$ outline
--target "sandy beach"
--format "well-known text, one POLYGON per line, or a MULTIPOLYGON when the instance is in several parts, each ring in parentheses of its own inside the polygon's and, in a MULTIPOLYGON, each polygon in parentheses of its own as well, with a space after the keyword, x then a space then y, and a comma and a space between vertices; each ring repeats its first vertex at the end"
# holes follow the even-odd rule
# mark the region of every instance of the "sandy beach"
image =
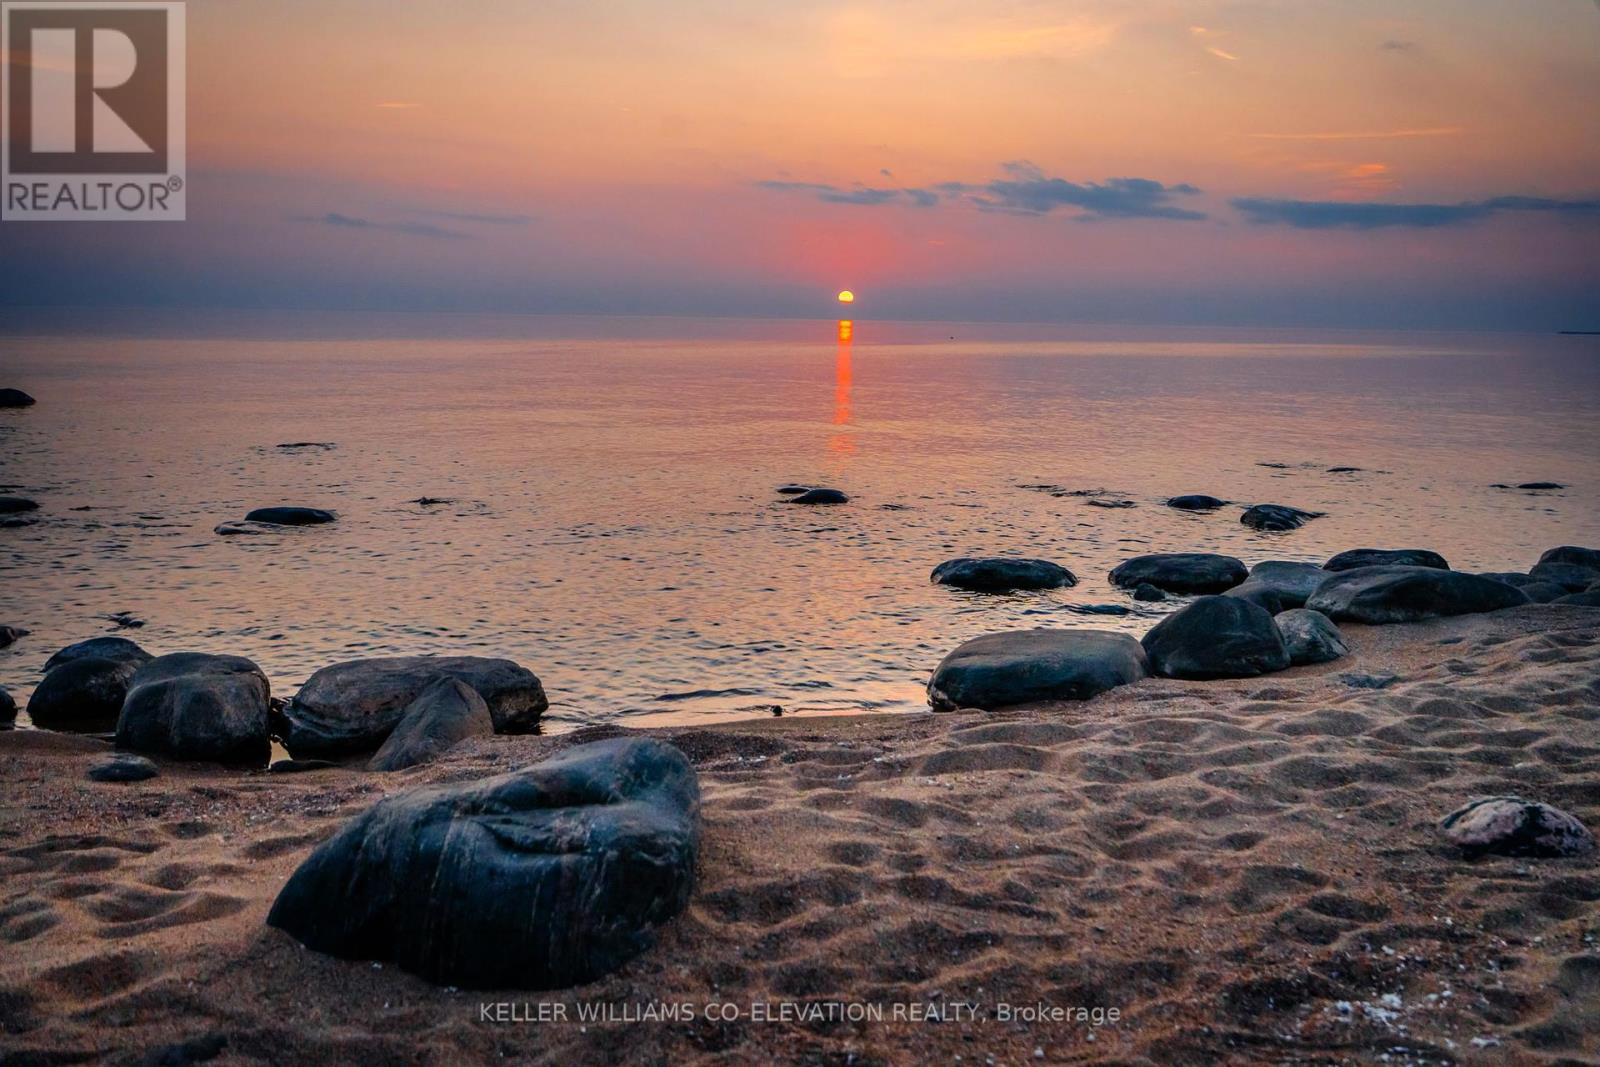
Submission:
POLYGON ((1600 1053, 1600 881, 1594 860, 1465 859, 1437 833, 1437 819, 1474 796, 1517 792, 1600 825, 1600 613, 1585 607, 1534 605, 1488 614, 1385 627, 1345 626, 1352 656, 1259 679, 1200 683, 1149 679, 1087 701, 1002 712, 780 719, 657 732, 695 762, 704 796, 702 861, 692 902, 652 949, 599 983, 554 994, 439 989, 387 965, 341 961, 308 951, 263 921, 276 893, 314 846, 384 794, 515 769, 572 744, 628 732, 610 725, 551 738, 496 736, 465 742, 438 763, 386 776, 351 767, 280 776, 162 761, 160 777, 131 785, 88 782, 84 771, 110 748, 92 739, 28 730, 0 733, 0 943, 0 1057, 6 1064, 115 1063, 680 1063, 1579 1063, 1600 1053))

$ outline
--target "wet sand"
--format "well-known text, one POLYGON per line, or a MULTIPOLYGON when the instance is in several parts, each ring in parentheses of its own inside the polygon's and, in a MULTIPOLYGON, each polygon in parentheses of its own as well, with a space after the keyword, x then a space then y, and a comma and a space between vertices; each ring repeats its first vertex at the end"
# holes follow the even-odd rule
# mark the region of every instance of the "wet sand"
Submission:
POLYGON ((1345 626, 1351 657, 1254 680, 1202 683, 1149 679, 1085 703, 986 713, 779 719, 662 732, 698 764, 705 798, 701 881, 688 910, 646 954, 595 985, 553 994, 440 990, 390 967, 319 957, 262 923, 277 890, 314 845, 384 793, 509 770, 571 744, 624 732, 609 725, 556 737, 495 737, 469 742, 435 765, 385 777, 352 768, 279 776, 163 762, 161 777, 133 785, 89 783, 83 775, 108 745, 28 730, 0 736, 0 1061, 10 1064, 83 1062, 348 1063, 1033 1063, 1037 1062, 1544 1063, 1592 1061, 1600 1049, 1600 860, 1461 859, 1435 832, 1436 820, 1472 796, 1511 792, 1550 802, 1600 828, 1600 611, 1532 605, 1490 615, 1380 628, 1345 626), (617 1014, 693 1010, 676 1021, 579 1022, 579 1006, 601 1004, 617 1014), (1059 1020, 999 1020, 1000 1004, 1067 1013, 1059 1020), (1116 1009, 1119 1019, 1095 1027, 1073 1017, 1078 1009, 1116 1009), (710 1003, 735 1006, 738 1020, 706 1020, 710 1003), (827 1019, 877 1006, 883 1021, 827 1019))

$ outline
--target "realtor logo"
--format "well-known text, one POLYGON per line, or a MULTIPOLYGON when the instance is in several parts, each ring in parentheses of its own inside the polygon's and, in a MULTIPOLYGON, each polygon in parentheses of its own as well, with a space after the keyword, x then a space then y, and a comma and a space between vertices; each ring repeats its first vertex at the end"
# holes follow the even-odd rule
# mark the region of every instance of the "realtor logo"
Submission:
POLYGON ((185 132, 185 5, 180 2, 87 3, 8 0, 0 4, 0 52, 5 64, 0 80, 0 110, 5 128, 0 141, 0 221, 181 221, 186 215, 185 132))

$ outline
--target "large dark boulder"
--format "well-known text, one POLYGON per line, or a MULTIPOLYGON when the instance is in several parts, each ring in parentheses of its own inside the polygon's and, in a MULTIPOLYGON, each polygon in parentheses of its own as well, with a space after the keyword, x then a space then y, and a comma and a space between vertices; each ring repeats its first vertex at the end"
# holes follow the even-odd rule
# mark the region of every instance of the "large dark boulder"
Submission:
POLYGON ((488 706, 497 733, 523 733, 531 731, 549 704, 537 675, 510 660, 468 656, 407 656, 366 659, 340 663, 318 670, 285 707, 277 731, 293 757, 334 757, 372 751, 380 746, 421 691, 441 676, 457 678, 478 692, 488 706))
POLYGON ((1179 510, 1194 511, 1213 510, 1224 506, 1229 502, 1218 498, 1203 494, 1188 494, 1169 498, 1166 502, 1166 506, 1179 510))
POLYGON ((256 664, 245 657, 189 652, 164 655, 141 666, 133 677, 116 726, 116 742, 119 748, 184 760, 206 761, 264 767, 270 759, 269 720, 270 683, 256 664))
POLYGON ((60 649, 46 661, 43 670, 48 673, 61 665, 75 660, 89 658, 104 659, 130 663, 137 668, 154 658, 134 641, 120 637, 97 637, 78 642, 60 649))
POLYGON ((1529 603, 1527 595, 1515 587, 1474 574, 1412 566, 1375 566, 1333 573, 1308 600, 1306 606, 1339 621, 1378 624, 1408 622, 1431 618, 1492 611, 1529 603))
POLYGON ((1560 597, 1550 602, 1557 604, 1588 607, 1600 607, 1600 589, 1591 589, 1581 592, 1568 594, 1560 597))
POLYGON ((1343 551, 1329 559, 1323 566, 1324 571, 1335 572, 1373 566, 1410 566, 1449 570, 1450 566, 1443 556, 1429 550, 1415 549, 1388 550, 1365 548, 1343 551))
POLYGON ((1248 578, 1241 584, 1228 590, 1224 595, 1245 599, 1274 615, 1292 609, 1302 607, 1310 594, 1328 574, 1315 564, 1284 561, 1264 561, 1251 568, 1248 578))
POLYGON ((473 736, 487 736, 494 732, 493 721, 486 703, 476 691, 457 678, 442 676, 431 683, 406 707, 398 723, 367 766, 373 771, 394 771, 429 762, 442 755, 459 742, 473 736))
POLYGON ((1571 814, 1543 803, 1516 796, 1494 796, 1476 799, 1448 814, 1439 824, 1444 836, 1470 857, 1488 854, 1538 858, 1563 858, 1589 855, 1596 851, 1596 841, 1591 832, 1571 814))
POLYGON ((0 495, 0 515, 16 514, 35 511, 39 509, 40 505, 31 499, 9 495, 0 495))
POLYGON ((52 668, 40 682, 29 699, 27 711, 35 726, 47 729, 97 733, 113 729, 132 679, 138 668, 134 662, 89 657, 75 659, 52 668))
POLYGON ((1271 504, 1259 504, 1249 508, 1240 516, 1240 522, 1254 529, 1270 532, 1285 532, 1298 529, 1311 519, 1322 517, 1325 513, 1308 511, 1283 505, 1271 504))
POLYGON ((1142 640, 1153 673, 1173 678, 1205 680, 1209 679, 1250 677, 1285 669, 1290 665, 1289 652, 1271 614, 1246 600, 1223 596, 1204 596, 1158 623, 1142 640))
POLYGON ((31 406, 36 403, 35 398, 23 391, 15 388, 0 388, 0 408, 21 408, 31 406))
POLYGON ((790 496, 788 503, 799 505, 823 505, 844 504, 849 502, 849 497, 842 491, 830 488, 811 488, 799 494, 790 496))
POLYGON ((1546 551, 1539 558, 1539 563, 1567 563, 1600 569, 1600 549, 1571 546, 1561 546, 1546 551))
POLYGON ((1287 611, 1277 616, 1274 621, 1283 637, 1293 667, 1334 661, 1348 654, 1349 649, 1336 625, 1324 615, 1319 612, 1301 608, 1287 611))
POLYGON ((1553 602, 1569 594, 1570 590, 1566 587, 1551 582, 1539 581, 1535 581, 1517 586, 1529 599, 1533 603, 1548 603, 1553 602))
POLYGON ((1219 593, 1244 581, 1248 572, 1240 560, 1228 556, 1205 553, 1162 553, 1138 556, 1123 562, 1110 572, 1110 581, 1119 587, 1135 588, 1143 582, 1167 592, 1186 594, 1219 593))
POLYGON ((1149 673, 1143 648, 1129 635, 1102 631, 1039 629, 988 634, 966 642, 947 655, 935 670, 928 685, 929 704, 935 709, 978 708, 986 710, 1045 701, 1086 700, 1113 687, 1139 680, 1149 673))
POLYGON ((282 889, 266 920, 314 950, 349 959, 389 961, 430 981, 469 988, 555 989, 594 981, 649 947, 656 927, 677 915, 688 902, 697 863, 699 792, 695 772, 681 751, 655 739, 614 739, 577 747, 520 771, 480 781, 414 790, 381 800, 316 849, 282 889))
POLYGON ((1067 569, 1051 562, 1037 559, 984 557, 952 559, 940 564, 931 574, 931 582, 971 591, 996 593, 1068 587, 1078 584, 1076 576, 1067 569))
POLYGON ((0 729, 10 729, 14 724, 17 714, 17 706, 13 697, 4 687, 0 687, 0 729))
POLYGON ((1580 592, 1600 579, 1600 568, 1562 561, 1543 561, 1534 566, 1529 573, 1534 582, 1548 583, 1560 586, 1567 592, 1580 592))
POLYGON ((1519 572, 1480 572, 1479 576, 1501 582, 1521 589, 1531 584, 1535 584, 1539 581, 1531 577, 1527 574, 1519 572))
POLYGON ((333 512, 318 508, 289 506, 256 508, 245 515, 246 521, 292 526, 314 525, 335 522, 337 517, 333 512))

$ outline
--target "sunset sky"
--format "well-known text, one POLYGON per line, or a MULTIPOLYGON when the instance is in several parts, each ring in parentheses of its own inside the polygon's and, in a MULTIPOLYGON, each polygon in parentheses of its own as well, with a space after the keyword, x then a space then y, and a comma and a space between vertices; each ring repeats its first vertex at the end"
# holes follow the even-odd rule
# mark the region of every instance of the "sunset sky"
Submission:
POLYGON ((1560 329, 1600 327, 1600 5, 1593 0, 1070 2, 680 0, 676 1, 194 0, 189 4, 189 222, 178 224, 6 224, 0 227, 0 303, 827 316, 841 287, 855 289, 857 317, 1560 329))

